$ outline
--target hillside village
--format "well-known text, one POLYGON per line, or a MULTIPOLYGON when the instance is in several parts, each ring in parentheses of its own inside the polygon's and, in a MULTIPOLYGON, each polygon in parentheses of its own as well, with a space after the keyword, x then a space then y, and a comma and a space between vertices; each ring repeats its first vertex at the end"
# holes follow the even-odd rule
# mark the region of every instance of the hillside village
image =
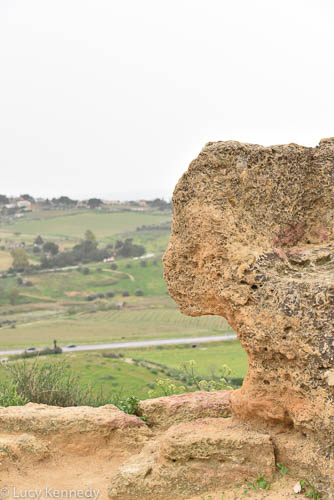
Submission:
POLYGON ((8 217, 23 218, 25 213, 36 211, 65 210, 77 209, 88 210, 121 211, 127 210, 131 211, 140 212, 158 210, 172 211, 172 203, 159 198, 152 200, 132 200, 128 201, 112 200, 105 200, 98 198, 92 198, 85 200, 75 200, 66 196, 62 196, 53 199, 39 197, 35 198, 28 194, 24 194, 17 197, 13 197, 5 195, 0 195, 0 217, 4 218, 8 217))

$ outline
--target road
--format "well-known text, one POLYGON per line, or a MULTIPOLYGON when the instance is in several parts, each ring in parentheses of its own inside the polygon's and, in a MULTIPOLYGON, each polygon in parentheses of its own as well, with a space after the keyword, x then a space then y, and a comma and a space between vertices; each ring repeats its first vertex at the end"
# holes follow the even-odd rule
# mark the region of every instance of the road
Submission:
MULTIPOLYGON (((62 347, 63 352, 72 352, 96 350, 113 349, 119 349, 136 348, 156 346, 187 344, 197 344, 211 342, 234 340, 237 338, 236 334, 224 334, 226 335, 214 336, 207 336, 191 338, 181 338, 165 339, 142 341, 125 342, 113 343, 95 344, 79 345, 73 348, 62 347)), ((20 354, 24 352, 24 349, 17 349, 15 350, 4 350, 0 351, 0 355, 20 354)))

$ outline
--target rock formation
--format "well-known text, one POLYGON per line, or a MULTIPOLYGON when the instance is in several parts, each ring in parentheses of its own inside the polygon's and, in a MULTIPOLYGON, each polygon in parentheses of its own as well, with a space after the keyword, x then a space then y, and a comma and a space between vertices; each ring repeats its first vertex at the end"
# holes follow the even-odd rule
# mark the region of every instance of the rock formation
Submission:
POLYGON ((334 139, 323 139, 315 149, 294 144, 265 147, 231 141, 208 143, 177 184, 174 193, 174 219, 171 238, 164 259, 165 277, 169 292, 184 314, 195 316, 213 314, 225 317, 236 331, 249 359, 249 369, 242 388, 230 394, 234 425, 247 425, 249 430, 269 434, 275 447, 276 459, 301 474, 307 474, 330 498, 334 489, 334 306, 334 139))
POLYGON ((140 403, 140 413, 146 416, 149 426, 137 417, 127 415, 111 405, 96 409, 84 407, 65 409, 29 404, 21 408, 0 409, 0 492, 15 485, 49 486, 61 484, 98 487, 101 491, 100 499, 127 500, 198 500, 205 498, 234 500, 238 498, 270 499, 295 498, 294 489, 297 479, 305 478, 316 486, 325 500, 334 498, 334 303, 334 139, 325 139, 314 149, 293 144, 269 147, 231 142, 208 143, 177 184, 174 194, 174 220, 171 238, 164 259, 165 277, 170 294, 183 313, 194 316, 212 314, 224 316, 236 331, 249 359, 249 369, 242 388, 235 391, 199 392, 147 400, 140 403), (273 482, 272 489, 264 492, 254 487, 259 476, 273 482), (288 469, 287 477, 281 478, 276 465, 278 461, 288 469))

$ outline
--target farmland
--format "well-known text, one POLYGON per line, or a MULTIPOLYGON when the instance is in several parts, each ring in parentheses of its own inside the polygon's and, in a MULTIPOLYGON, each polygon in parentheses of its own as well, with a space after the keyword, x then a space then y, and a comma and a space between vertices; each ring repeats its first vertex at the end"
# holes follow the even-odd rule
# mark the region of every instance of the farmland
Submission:
MULTIPOLYGON (((61 249, 70 248, 81 240, 88 228, 93 232, 99 246, 113 244, 119 239, 131 238, 136 243, 144 246, 152 255, 146 258, 116 258, 116 263, 90 262, 64 269, 43 269, 34 271, 4 274, 0 282, 0 348, 5 349, 52 346, 55 339, 60 347, 71 343, 84 344, 215 335, 232 332, 231 328, 223 318, 214 316, 188 317, 181 314, 176 305, 168 295, 164 280, 161 259, 169 238, 168 224, 171 220, 170 214, 163 212, 114 212, 73 210, 68 211, 31 212, 21 219, 0 225, 1 244, 23 244, 30 262, 39 263, 39 256, 32 252, 32 244, 38 234, 46 241, 55 241, 61 249), (15 303, 12 297, 15 289, 15 303)), ((224 362, 231 367, 234 377, 240 379, 244 377, 247 367, 247 356, 238 341, 206 345, 196 349, 179 346, 159 348, 128 349, 120 358, 107 357, 99 352, 63 354, 59 356, 66 362, 66 366, 80 376, 83 385, 90 383, 93 387, 114 391, 122 389, 123 393, 146 397, 148 388, 159 374, 178 369, 183 362, 195 360, 202 375, 207 376, 216 371, 224 362)), ((12 260, 8 250, 0 250, 0 271, 8 269, 12 260)), ((47 362, 53 362, 54 356, 49 356, 47 362)), ((46 361, 42 356, 40 362, 46 361)))
POLYGON ((122 212, 108 213, 97 211, 73 211, 63 211, 43 212, 27 214, 25 218, 14 221, 10 224, 1 225, 0 230, 0 237, 5 238, 11 238, 16 233, 20 233, 20 239, 31 238, 39 234, 44 238, 64 240, 77 240, 82 238, 86 229, 91 229, 100 241, 108 240, 115 235, 134 232, 136 228, 144 225, 159 224, 171 220, 171 215, 160 212, 153 213, 131 212, 122 212))
POLYGON ((51 345, 55 338, 61 346, 68 343, 99 343, 125 340, 130 341, 134 340, 199 336, 203 335, 220 334, 230 331, 229 326, 221 318, 211 317, 189 318, 184 316, 175 308, 168 308, 156 309, 152 306, 140 308, 140 301, 136 307, 131 307, 120 310, 94 311, 75 314, 65 314, 57 316, 57 311, 50 309, 43 310, 45 318, 35 312, 35 318, 31 315, 16 324, 16 328, 4 327, 0 328, 0 344, 2 348, 22 348, 32 345, 37 347, 51 345))

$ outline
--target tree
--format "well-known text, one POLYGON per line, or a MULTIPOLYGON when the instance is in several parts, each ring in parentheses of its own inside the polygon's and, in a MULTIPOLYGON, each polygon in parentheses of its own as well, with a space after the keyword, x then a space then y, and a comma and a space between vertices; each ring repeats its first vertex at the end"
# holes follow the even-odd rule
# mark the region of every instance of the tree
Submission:
POLYGON ((24 195, 20 195, 20 197, 22 200, 29 201, 31 203, 35 203, 35 199, 31 196, 28 194, 22 194, 24 195))
POLYGON ((7 196, 5 195, 0 195, 0 204, 5 204, 3 205, 9 204, 9 200, 7 196))
POLYGON ((92 231, 88 229, 87 231, 86 229, 85 236, 85 241, 89 241, 93 243, 97 244, 96 239, 96 237, 92 231))
POLYGON ((59 246, 53 242, 46 242, 43 246, 43 251, 52 255, 56 255, 59 251, 59 246))
POLYGON ((20 294, 18 288, 14 286, 9 290, 8 297, 11 305, 15 305, 17 302, 19 298, 20 294))
POLYGON ((90 209, 94 209, 99 207, 104 204, 103 203, 101 199, 93 198, 92 198, 88 200, 87 203, 90 209))
POLYGON ((146 251, 145 247, 141 245, 134 244, 132 239, 131 238, 127 238, 123 243, 122 241, 120 246, 118 240, 115 245, 116 255, 124 257, 138 257, 144 255, 146 251))
POLYGON ((55 205, 64 205, 68 207, 73 207, 78 202, 75 200, 73 200, 66 196, 62 196, 57 199, 58 198, 53 198, 52 201, 55 205))
POLYGON ((25 252, 22 248, 12 249, 11 254, 13 261, 12 266, 15 271, 24 271, 28 266, 29 268, 29 261, 27 256, 25 252))
POLYGON ((43 238, 39 235, 38 235, 35 240, 34 243, 34 244, 39 245, 43 245, 44 241, 43 238))

